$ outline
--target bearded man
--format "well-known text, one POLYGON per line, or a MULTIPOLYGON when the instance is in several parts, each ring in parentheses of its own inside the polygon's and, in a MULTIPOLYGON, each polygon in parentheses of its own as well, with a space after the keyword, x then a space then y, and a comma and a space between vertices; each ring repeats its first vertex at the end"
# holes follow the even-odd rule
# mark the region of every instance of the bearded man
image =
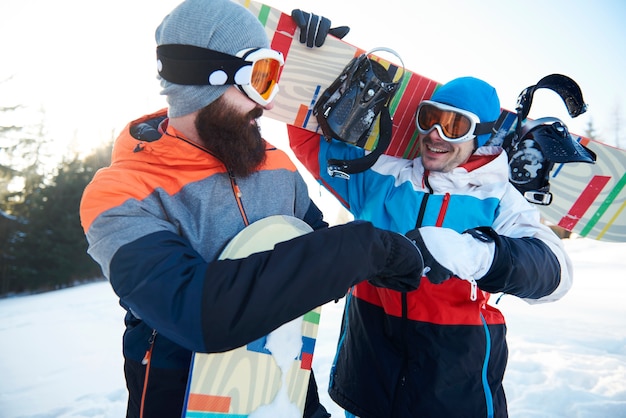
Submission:
MULTIPOLYGON (((262 139, 257 121, 277 93, 277 78, 284 58, 270 48, 263 26, 245 8, 228 0, 186 0, 166 16, 156 31, 158 69, 163 93, 167 98, 168 108, 132 121, 115 141, 111 165, 99 171, 85 190, 79 212, 89 245, 88 253, 98 262, 126 311, 123 345, 125 377, 129 395, 127 417, 181 417, 192 352, 220 352, 247 344, 324 303, 344 296, 348 288, 362 281, 376 278, 377 284, 418 283, 424 266, 418 247, 401 235, 372 227, 371 223, 361 222, 328 228, 315 204, 310 200, 306 184, 287 155, 262 139), (303 219, 314 231, 282 245, 238 260, 217 260, 227 243, 249 224, 275 214, 303 219), (367 260, 355 265, 354 259, 367 260)), ((315 380, 311 374, 304 417, 329 417, 319 400, 315 380)))

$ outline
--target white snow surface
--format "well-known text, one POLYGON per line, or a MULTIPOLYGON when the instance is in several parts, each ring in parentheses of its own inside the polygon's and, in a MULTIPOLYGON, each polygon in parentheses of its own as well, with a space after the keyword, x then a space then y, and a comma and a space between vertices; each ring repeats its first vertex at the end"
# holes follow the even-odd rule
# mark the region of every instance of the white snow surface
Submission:
MULTIPOLYGON (((508 320, 509 363, 504 382, 511 417, 538 418, 551 417, 626 417, 626 244, 608 243, 579 238, 564 241, 575 266, 573 288, 562 300, 549 304, 532 306, 512 296, 504 296, 497 304, 508 320)), ((37 295, 0 299, 0 418, 100 417, 115 418, 124 416, 127 397, 122 369, 121 340, 124 313, 108 282, 99 282, 37 295)), ((343 411, 330 400, 325 390, 338 335, 343 305, 342 301, 324 305, 313 364, 323 402, 334 417, 343 417, 343 411)))

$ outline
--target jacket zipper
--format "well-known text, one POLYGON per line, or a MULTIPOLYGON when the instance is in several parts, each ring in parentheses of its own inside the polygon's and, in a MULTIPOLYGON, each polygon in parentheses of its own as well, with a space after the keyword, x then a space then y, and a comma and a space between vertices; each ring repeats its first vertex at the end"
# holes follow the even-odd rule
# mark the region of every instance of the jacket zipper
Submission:
POLYGON ((235 198, 241 215, 245 226, 249 226, 249 221, 244 208, 242 200, 242 193, 239 187, 235 176, 230 169, 228 169, 229 179, 230 177, 231 186, 235 198))
MULTIPOLYGON (((435 226, 442 227, 444 219, 446 215, 450 200, 450 193, 446 193, 443 198, 442 204, 439 212, 435 226)), ((467 280, 470 284, 470 300, 473 302, 477 301, 477 284, 476 280, 472 278, 472 279, 467 280)), ((418 221, 421 225, 421 222, 418 218, 418 221)), ((431 186, 427 183, 429 187, 431 186)))
MULTIPOLYGON (((226 166, 230 180, 232 189, 238 205, 245 226, 249 226, 249 221, 245 212, 241 198, 242 194, 235 177, 231 170, 226 166)), ((209 150, 185 138, 181 137, 177 135, 170 135, 165 129, 165 134, 173 137, 183 141, 190 145, 203 151, 209 154, 215 158, 221 161, 218 157, 209 150)))
POLYGON ((442 227, 444 219, 446 215, 450 199, 450 193, 446 193, 443 198, 442 204, 438 216, 435 226, 440 227, 442 227))
POLYGON ((468 280, 470 284, 470 300, 474 302, 477 301, 477 283, 475 279, 473 278, 472 278, 468 280))
POLYGON ((490 387, 488 379, 488 366, 491 355, 491 334, 489 330, 488 325, 484 317, 481 312, 480 317, 483 324, 483 328, 485 332, 485 340, 486 345, 485 358, 483 363, 481 379, 484 393, 485 397, 485 403, 487 411, 487 418, 494 418, 494 407, 493 398, 490 387))
POLYGON ((141 363, 146 366, 144 382, 141 399, 140 410, 140 418, 143 418, 145 399, 147 394, 147 390, 149 378, 149 374, 151 366, 151 359, 157 332, 154 328, 149 339, 149 347, 141 363))
POLYGON ((400 392, 405 390, 406 378, 409 368, 409 362, 408 360, 409 356, 408 351, 411 349, 408 346, 407 338, 409 322, 408 315, 408 298, 406 292, 402 292, 401 296, 402 310, 401 316, 402 320, 401 340, 401 345, 403 348, 403 359, 401 368, 401 372, 399 376, 398 387, 394 392, 394 398, 391 403, 392 407, 391 416, 397 416, 396 411, 394 410, 397 405, 397 399, 400 395, 400 392))

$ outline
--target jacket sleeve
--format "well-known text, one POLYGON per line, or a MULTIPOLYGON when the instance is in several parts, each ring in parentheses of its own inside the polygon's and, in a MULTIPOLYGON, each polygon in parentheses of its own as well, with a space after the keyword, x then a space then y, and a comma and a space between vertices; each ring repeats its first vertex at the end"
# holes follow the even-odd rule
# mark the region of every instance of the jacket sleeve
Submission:
POLYGON ((560 283, 561 272, 559 263, 553 252, 540 240, 536 238, 514 238, 497 235, 492 229, 489 234, 495 242, 495 253, 494 260, 487 274, 479 280, 478 285, 481 289, 493 293, 503 292, 527 299, 538 299, 553 293, 560 283))
POLYGON ((287 129, 290 147, 298 159, 313 176, 318 180, 320 180, 320 165, 319 161, 320 145, 321 138, 320 134, 296 127, 292 125, 287 125, 287 129))
POLYGON ((328 174, 326 161, 330 158, 351 160, 362 157, 365 151, 361 148, 336 140, 327 141, 319 134, 302 129, 288 124, 288 134, 291 148, 298 159, 313 176, 321 184, 346 208, 357 218, 362 209, 363 201, 365 194, 363 190, 367 190, 372 183, 372 170, 356 174, 352 174, 349 182, 340 177, 333 177, 328 174))
POLYGON ((496 252, 493 264, 487 275, 477 282, 481 289, 491 292, 502 292, 519 296, 530 304, 556 301, 568 292, 572 284, 572 264, 559 237, 548 227, 541 223, 538 210, 525 200, 523 196, 510 185, 501 201, 499 212, 493 227, 495 231, 496 252))
POLYGON ((329 224, 323 219, 323 214, 319 208, 315 204, 311 199, 310 202, 309 207, 302 220, 307 223, 314 230, 322 229, 327 228, 329 224))
POLYGON ((203 352, 216 352, 234 348, 261 337, 281 325, 329 301, 343 297, 348 288, 361 281, 373 277, 383 269, 390 253, 390 243, 386 236, 367 222, 353 222, 348 224, 316 231, 275 246, 274 250, 258 253, 242 259, 206 262, 179 235, 164 231, 151 234, 126 245, 117 251, 111 263, 111 283, 123 306, 171 340, 191 350, 203 352))

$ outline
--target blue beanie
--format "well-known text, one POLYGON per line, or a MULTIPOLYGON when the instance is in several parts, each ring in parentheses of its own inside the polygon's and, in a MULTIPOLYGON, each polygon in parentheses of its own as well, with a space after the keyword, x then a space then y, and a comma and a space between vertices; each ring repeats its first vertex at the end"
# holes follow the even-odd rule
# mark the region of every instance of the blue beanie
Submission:
MULTIPOLYGON (((462 77, 453 80, 441 86, 435 91, 430 100, 451 106, 471 112, 477 115, 481 122, 495 122, 498 118, 500 114, 500 102, 496 90, 489 84, 479 79, 471 77, 462 77)), ((484 134, 477 137, 478 147, 482 146, 490 139, 490 134, 484 134)))
MULTIPOLYGON (((156 30, 155 36, 157 45, 170 44, 184 44, 197 46, 233 55, 242 50, 249 48, 269 48, 269 43, 265 30, 257 18, 241 5, 229 0, 185 0, 168 15, 163 20, 156 30)), ((166 96, 169 106, 168 113, 169 117, 179 117, 201 109, 219 98, 230 86, 206 86, 184 85, 175 84, 159 77, 162 88, 161 94, 166 96)))

